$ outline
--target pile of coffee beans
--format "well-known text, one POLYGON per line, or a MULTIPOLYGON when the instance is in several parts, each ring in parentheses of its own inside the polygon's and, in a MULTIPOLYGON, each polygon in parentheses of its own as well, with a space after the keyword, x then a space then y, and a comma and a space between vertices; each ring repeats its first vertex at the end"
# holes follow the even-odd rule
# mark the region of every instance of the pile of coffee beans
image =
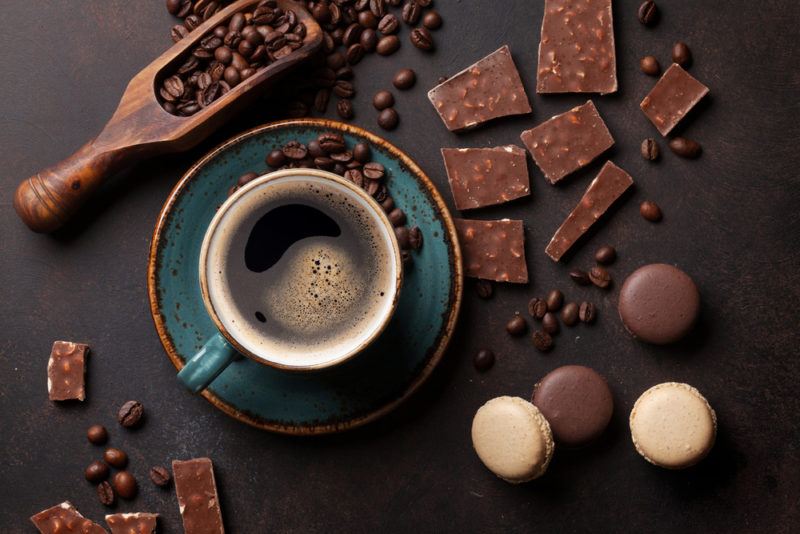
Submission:
MULTIPOLYGON (((572 302, 566 302, 563 293, 559 290, 553 289, 543 298, 534 297, 529 301, 528 311, 535 321, 541 321, 541 328, 534 331, 532 335, 532 341, 535 348, 541 352, 549 352, 554 346, 553 336, 557 335, 560 331, 559 317, 565 326, 572 327, 581 322, 588 324, 594 322, 597 312, 593 303, 585 301, 580 303, 572 302)), ((516 318, 524 320, 518 315, 516 318)))
MULTIPOLYGON (((314 168, 331 172, 341 176, 364 190, 378 202, 393 225, 401 252, 403 263, 407 267, 414 263, 410 251, 420 249, 423 244, 423 235, 417 226, 407 227, 407 217, 404 211, 395 205, 394 200, 385 184, 386 170, 382 164, 372 161, 371 149, 367 143, 359 142, 349 149, 343 136, 335 132, 326 132, 306 143, 295 140, 290 141, 282 147, 273 150, 265 157, 265 162, 272 170, 296 168, 314 168)), ((259 176, 257 172, 249 172, 242 175, 229 190, 229 195, 234 193, 237 189, 259 176)))

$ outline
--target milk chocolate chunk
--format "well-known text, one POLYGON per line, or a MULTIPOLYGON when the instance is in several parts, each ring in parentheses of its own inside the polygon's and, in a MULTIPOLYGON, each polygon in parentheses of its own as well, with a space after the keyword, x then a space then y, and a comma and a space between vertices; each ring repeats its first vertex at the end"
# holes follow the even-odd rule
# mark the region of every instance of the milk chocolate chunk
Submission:
POLYGON ((609 160, 590 184, 580 201, 555 233, 545 251, 554 261, 558 261, 574 244, 608 209, 634 182, 630 175, 609 160))
POLYGON ((459 210, 463 210, 498 204, 530 194, 528 169, 524 150, 514 145, 493 148, 445 148, 441 150, 448 179, 456 206, 459 210))
POLYGON ((428 97, 448 129, 452 131, 459 131, 474 127, 492 119, 504 116, 531 113, 531 107, 510 52, 508 46, 504 46, 435 87, 428 92, 428 97))
POLYGON ((41 534, 108 534, 106 530, 99 525, 82 516, 74 506, 68 501, 42 511, 29 518, 41 534))
POLYGON ((50 400, 60 401, 69 400, 78 400, 83 401, 85 397, 85 387, 84 383, 85 371, 85 360, 89 350, 89 346, 85 344, 63 341, 57 341, 53 344, 48 364, 48 392, 50 400))
POLYGON ((470 277, 501 282, 524 283, 528 282, 528 276, 524 250, 524 231, 522 221, 505 219, 489 221, 477 220, 455 219, 455 224, 462 251, 466 274, 470 277))
POLYGON ((520 137, 532 155, 535 162, 550 183, 554 184, 569 174, 587 165, 614 144, 614 140, 592 101, 590 100, 584 104, 561 114, 555 116, 532 129, 523 132, 520 137))
POLYGON ((108 524, 112 534, 155 534, 157 529, 157 522, 158 514, 146 513, 136 512, 138 513, 123 513, 107 515, 105 517, 106 523, 108 524))
POLYGON ((672 64, 665 72, 647 96, 640 102, 640 108, 662 135, 666 136, 710 90, 693 77, 677 64, 672 64))
POLYGON ((224 529, 216 487, 212 463, 209 458, 197 458, 189 460, 172 462, 175 486, 177 496, 185 534, 224 534, 224 529))
POLYGON ((615 92, 617 88, 615 49, 611 0, 546 0, 542 24, 537 75, 537 93, 596 93, 605 94, 615 92))

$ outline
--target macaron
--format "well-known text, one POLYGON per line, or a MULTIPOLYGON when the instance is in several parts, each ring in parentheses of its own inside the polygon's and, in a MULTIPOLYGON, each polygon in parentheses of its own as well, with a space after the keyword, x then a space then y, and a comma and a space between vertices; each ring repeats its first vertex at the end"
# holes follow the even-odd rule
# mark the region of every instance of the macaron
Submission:
POLYGON ((681 270, 673 266, 664 264, 650 264, 639 268, 627 277, 620 291, 618 306, 619 315, 628 331, 637 338, 652 344, 668 344, 676 342, 688 334, 696 323, 700 308, 700 297, 697 287, 691 278, 681 270))
POLYGON ((539 410, 533 404, 520 397, 502 396, 490 400, 478 409, 473 420, 471 434, 474 449, 485 466, 497 476, 510 483, 520 483, 529 481, 541 476, 547 469, 555 447, 549 423, 539 410))
POLYGON ((613 412, 613 400, 611 391, 605 379, 593 369, 578 365, 567 365, 555 369, 541 379, 535 388, 531 402, 538 408, 548 421, 556 441, 568 447, 580 447, 588 444, 597 439, 607 427, 613 412))
POLYGON ((630 426, 632 439, 638 453, 652 464, 669 469, 680 469, 692 466, 704 458, 712 448, 716 437, 716 414, 702 394, 695 388, 685 383, 667 382, 652 387, 643 393, 636 402, 630 414, 630 426))

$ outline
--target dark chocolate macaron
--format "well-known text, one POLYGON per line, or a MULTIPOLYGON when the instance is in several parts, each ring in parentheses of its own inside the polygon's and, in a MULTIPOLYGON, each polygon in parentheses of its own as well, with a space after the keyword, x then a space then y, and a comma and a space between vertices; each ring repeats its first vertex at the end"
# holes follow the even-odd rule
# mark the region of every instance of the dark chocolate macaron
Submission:
POLYGON ((689 333, 696 322, 700 308, 700 297, 696 285, 688 275, 674 266, 663 264, 650 264, 639 268, 626 279, 620 291, 618 307, 621 320, 630 333, 643 341, 655 344, 669 344, 679 340, 689 333))
POLYGON ((613 401, 611 392, 605 379, 595 371, 585 366, 567 365, 554 370, 541 379, 534 391, 532 402, 542 413, 550 424, 556 442, 569 447, 580 447, 597 439, 607 427, 613 412, 613 401))

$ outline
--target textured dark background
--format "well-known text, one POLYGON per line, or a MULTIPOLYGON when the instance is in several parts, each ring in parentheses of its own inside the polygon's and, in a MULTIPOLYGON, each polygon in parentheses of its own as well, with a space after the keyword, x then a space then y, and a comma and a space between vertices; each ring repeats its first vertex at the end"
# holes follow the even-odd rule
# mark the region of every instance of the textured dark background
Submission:
MULTIPOLYGON (((126 449, 141 486, 140 497, 116 510, 160 512, 164 533, 181 531, 175 495, 147 482, 146 469, 173 459, 207 455, 214 458, 226 524, 230 532, 563 532, 614 531, 797 532, 800 527, 800 438, 798 434, 800 205, 799 157, 800 83, 797 48, 798 3, 792 1, 662 2, 662 20, 655 29, 644 29, 636 19, 637 2, 614 2, 620 93, 594 99, 617 142, 610 156, 635 177, 637 189, 565 265, 555 265, 542 253, 546 242, 599 168, 600 162, 553 188, 531 164, 532 198, 473 213, 477 217, 512 217, 526 220, 531 285, 499 287, 492 302, 479 301, 468 284, 459 328, 446 359, 423 390, 395 414, 365 428, 337 436, 309 439, 275 436, 243 425, 179 388, 148 314, 145 271, 151 229, 167 192, 191 163, 220 141, 271 116, 261 107, 189 153, 142 162, 124 174, 65 232, 53 237, 32 234, 18 220, 10 204, 17 181, 67 155, 102 128, 130 77, 168 46, 171 21, 160 0, 5 0, 0 45, 0 421, 0 532, 30 532, 29 515, 68 498, 91 519, 106 514, 81 471, 100 452, 84 440, 86 426, 100 422, 110 427, 113 445, 126 449), (506 485, 484 469, 470 447, 469 428, 474 410, 491 397, 506 394, 528 397, 537 378, 567 362, 588 364, 606 375, 616 395, 616 414, 604 441, 582 451, 558 451, 546 477, 523 486, 506 485), (616 292, 574 287, 565 275, 570 267, 589 266, 594 249, 608 242, 618 247, 620 259, 611 269, 617 281, 645 262, 674 262, 693 276, 703 294, 703 321, 691 339, 670 348, 647 347, 627 337, 615 313, 616 292), (673 473, 650 466, 633 451, 626 416, 638 395, 653 384, 670 380, 691 382, 707 396, 719 415, 719 439, 710 457, 693 469, 673 473), (641 139, 658 135, 637 107, 654 80, 638 72, 638 58, 651 52, 667 65, 672 42, 681 38, 691 46, 696 61, 689 71, 711 88, 711 95, 684 129, 704 145, 699 161, 684 161, 668 153, 656 164, 646 163, 637 153, 641 139), (513 312, 554 286, 564 290, 569 299, 591 299, 600 306, 598 324, 564 331, 551 355, 536 354, 528 339, 509 340, 502 327, 513 312), (46 400, 46 367, 49 347, 54 339, 75 339, 92 345, 86 403, 61 407, 46 400), (146 425, 137 432, 125 432, 113 422, 116 408, 130 397, 141 400, 149 411, 146 425), (470 365, 472 354, 484 344, 497 350, 497 365, 481 376, 470 365), (663 223, 652 226, 637 215, 640 200, 655 199, 666 213, 663 223)), ((485 146, 518 142, 518 132, 587 99, 578 95, 540 97, 533 90, 542 2, 436 0, 446 24, 435 36, 440 48, 428 57, 409 45, 405 28, 401 52, 389 59, 371 56, 358 66, 357 124, 377 131, 369 100, 400 66, 414 66, 421 80, 413 91, 396 95, 403 125, 387 137, 419 161, 451 201, 438 151, 441 146, 485 146), (506 43, 511 47, 535 110, 531 116, 504 120, 459 137, 445 130, 424 95, 440 75, 452 73, 506 43)))

